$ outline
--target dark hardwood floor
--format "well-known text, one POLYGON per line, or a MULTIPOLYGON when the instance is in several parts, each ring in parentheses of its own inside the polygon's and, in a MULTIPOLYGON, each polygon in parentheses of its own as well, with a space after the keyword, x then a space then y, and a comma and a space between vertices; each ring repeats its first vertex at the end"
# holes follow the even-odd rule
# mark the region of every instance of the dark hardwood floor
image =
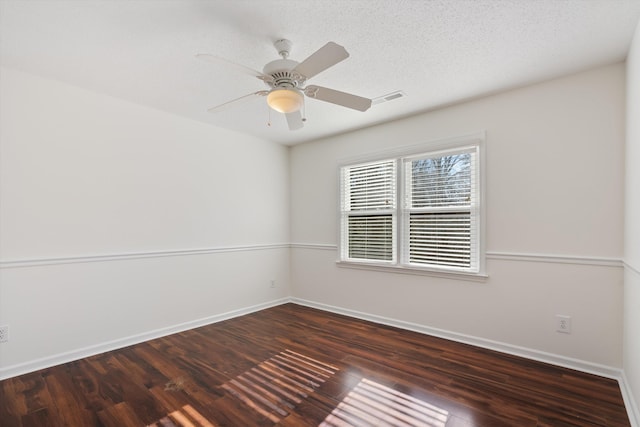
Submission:
POLYGON ((0 382, 0 423, 2 427, 25 426, 275 426, 441 426, 454 427, 489 426, 630 426, 616 381, 474 347, 291 304, 287 304, 252 314, 17 377, 0 382))

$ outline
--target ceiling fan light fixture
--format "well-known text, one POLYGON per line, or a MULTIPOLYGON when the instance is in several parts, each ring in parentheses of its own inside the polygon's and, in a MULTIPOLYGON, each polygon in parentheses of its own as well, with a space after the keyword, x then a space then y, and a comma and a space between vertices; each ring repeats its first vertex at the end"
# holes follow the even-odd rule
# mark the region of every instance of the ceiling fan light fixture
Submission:
POLYGON ((267 104, 273 109, 281 113, 290 113, 298 111, 302 108, 304 96, 299 90, 286 88, 282 89, 275 89, 270 92, 267 97, 267 104))

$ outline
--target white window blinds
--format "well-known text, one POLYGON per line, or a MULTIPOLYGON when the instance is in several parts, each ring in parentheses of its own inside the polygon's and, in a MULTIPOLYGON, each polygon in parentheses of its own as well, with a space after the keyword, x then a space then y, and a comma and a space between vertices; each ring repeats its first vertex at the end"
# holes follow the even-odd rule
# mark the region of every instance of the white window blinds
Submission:
POLYGON ((391 160, 342 168, 341 184, 342 204, 342 257, 347 259, 390 262, 395 260, 396 186, 396 164, 395 160, 391 160))
POLYGON ((463 144, 459 143, 421 154, 341 167, 341 234, 340 257, 341 261, 387 264, 398 267, 479 274, 484 274, 481 250, 481 201, 480 162, 481 142, 467 142, 463 144))
POLYGON ((403 247, 403 262, 414 265, 462 269, 472 271, 478 271, 478 200, 477 159, 476 150, 468 149, 454 152, 425 155, 403 161, 404 176, 403 239, 407 243, 403 247))

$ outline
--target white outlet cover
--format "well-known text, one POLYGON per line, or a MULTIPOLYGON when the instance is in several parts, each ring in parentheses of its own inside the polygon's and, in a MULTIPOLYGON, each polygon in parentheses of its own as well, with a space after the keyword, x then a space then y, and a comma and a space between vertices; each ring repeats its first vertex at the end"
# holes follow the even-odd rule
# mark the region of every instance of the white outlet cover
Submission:
POLYGON ((556 315, 556 331, 562 333, 570 334, 571 332, 571 318, 570 316, 562 315, 556 315))
POLYGON ((9 338, 9 327, 7 326, 0 326, 0 342, 7 342, 9 338))

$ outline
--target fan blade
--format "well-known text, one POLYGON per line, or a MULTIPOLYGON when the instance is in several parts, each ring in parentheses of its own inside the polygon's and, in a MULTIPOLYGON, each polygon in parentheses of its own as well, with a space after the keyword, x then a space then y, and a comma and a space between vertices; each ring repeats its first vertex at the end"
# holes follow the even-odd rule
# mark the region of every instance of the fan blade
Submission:
POLYGON ((286 117, 288 125, 290 130, 297 130, 302 128, 303 126, 303 121, 302 116, 300 110, 290 113, 286 113, 286 117))
POLYGON ((329 42, 319 49, 295 67, 293 71, 298 73, 309 79, 314 76, 349 57, 349 54, 345 48, 333 42, 329 42))
POLYGON ((232 66, 238 71, 251 75, 265 81, 270 81, 273 79, 271 77, 251 68, 245 66, 214 55, 208 54, 196 54, 195 57, 206 61, 220 64, 221 63, 232 66))
POLYGON ((227 109, 238 104, 242 103, 247 101, 253 97, 258 96, 266 96, 270 91, 262 90, 264 91, 258 91, 227 102, 217 106, 208 109, 207 111, 210 113, 216 113, 227 109))
POLYGON ((372 103, 371 99, 366 98, 335 90, 323 87, 311 85, 305 88, 304 92, 308 97, 335 104, 360 111, 365 111, 369 109, 372 103))

